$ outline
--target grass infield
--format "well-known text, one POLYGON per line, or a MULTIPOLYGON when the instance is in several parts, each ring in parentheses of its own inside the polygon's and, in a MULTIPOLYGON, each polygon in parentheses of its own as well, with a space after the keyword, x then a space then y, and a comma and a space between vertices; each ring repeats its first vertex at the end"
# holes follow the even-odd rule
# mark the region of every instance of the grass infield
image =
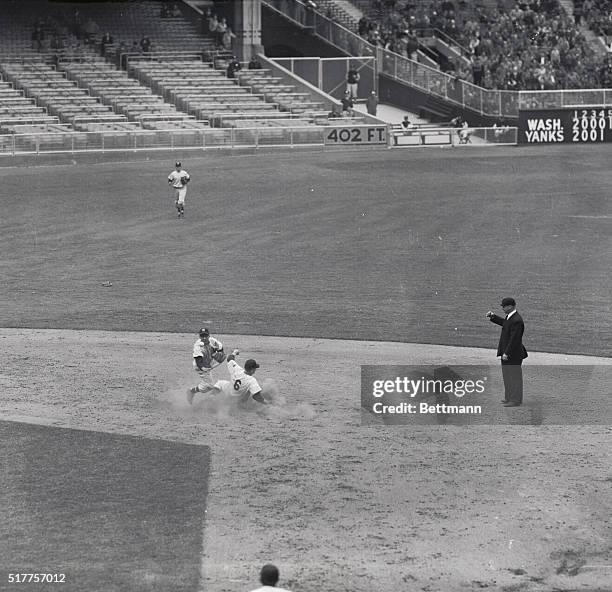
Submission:
POLYGON ((166 179, 174 160, 0 169, 3 188, 0 244, 5 255, 1 264, 0 326, 189 332, 209 322, 214 332, 403 341, 493 348, 499 332, 483 316, 488 309, 497 310, 502 295, 515 296, 526 323, 525 343, 530 350, 612 355, 609 263, 612 250, 609 149, 605 146, 494 149, 300 153, 245 156, 177 154, 190 174, 185 220, 178 220, 166 179))
POLYGON ((51 589, 96 592, 193 591, 199 585, 202 548, 203 518, 205 514, 210 456, 208 447, 120 435, 0 421, 0 438, 3 450, 3 469, 1 473, 0 500, 3 516, 0 525, 1 588, 7 585, 8 573, 65 573, 65 582, 52 584, 19 583, 7 586, 21 591, 51 589))

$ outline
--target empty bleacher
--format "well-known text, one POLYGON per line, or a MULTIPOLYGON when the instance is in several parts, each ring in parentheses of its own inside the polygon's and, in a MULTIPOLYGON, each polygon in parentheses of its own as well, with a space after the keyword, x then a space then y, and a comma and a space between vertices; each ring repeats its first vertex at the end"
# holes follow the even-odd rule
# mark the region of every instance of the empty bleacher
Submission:
POLYGON ((250 88, 238 84, 238 79, 228 79, 223 71, 213 69, 212 64, 200 61, 172 59, 153 61, 133 59, 129 63, 129 72, 162 96, 174 102, 178 108, 200 119, 207 119, 216 124, 220 124, 225 114, 241 114, 248 118, 256 119, 261 116, 274 117, 279 114, 278 104, 267 102, 263 94, 253 94, 250 88))
POLYGON ((268 100, 278 104, 280 109, 307 118, 321 117, 326 114, 326 108, 320 103, 311 99, 309 94, 297 92, 295 87, 284 82, 282 78, 276 77, 269 70, 263 69, 256 70, 241 70, 236 74, 240 84, 247 86, 255 93, 260 93, 268 100))
POLYGON ((85 149, 102 146, 106 149, 155 146, 169 140, 202 145, 203 129, 206 133, 206 145, 228 145, 229 141, 250 142, 254 137, 274 143, 274 138, 285 138, 294 129, 327 124, 327 109, 305 92, 298 92, 289 80, 275 76, 268 70, 243 70, 231 79, 225 73, 226 52, 214 50, 212 40, 202 36, 196 26, 185 17, 161 18, 159 2, 147 0, 77 3, 42 0, 12 1, 4 19, 0 21, 0 134, 15 134, 14 142, 37 144, 45 133, 51 138, 45 144, 53 149, 85 149), (44 41, 35 43, 31 36, 35 26, 44 31, 44 41), (144 36, 151 40, 150 51, 143 52, 136 47, 144 36), (114 42, 100 45, 101 36, 108 31, 114 42), (116 59, 119 42, 124 42, 124 60, 116 59), (211 125, 234 129, 214 131, 209 129, 211 125))
MULTIPOLYGON (((123 115, 133 125, 125 125, 123 129, 135 129, 139 127, 156 128, 155 121, 172 121, 179 122, 195 118, 185 113, 177 110, 173 104, 164 101, 163 97, 153 93, 151 89, 142 85, 138 81, 131 78, 123 71, 118 70, 111 64, 107 62, 70 62, 59 65, 67 76, 81 87, 87 89, 89 93, 111 108, 119 115, 123 115)), ((202 128, 207 126, 206 122, 191 123, 190 129, 202 128)), ((168 125, 163 127, 168 130, 168 125)), ((111 129, 117 129, 116 125, 111 129)))
POLYGON ((63 123, 70 123, 76 117, 93 121, 99 116, 107 116, 114 114, 110 107, 99 102, 97 98, 90 96, 52 66, 43 62, 11 62, 0 64, 0 70, 4 78, 9 81, 17 88, 23 90, 27 97, 34 98, 40 106, 30 108, 45 111, 50 115, 58 117, 63 123))

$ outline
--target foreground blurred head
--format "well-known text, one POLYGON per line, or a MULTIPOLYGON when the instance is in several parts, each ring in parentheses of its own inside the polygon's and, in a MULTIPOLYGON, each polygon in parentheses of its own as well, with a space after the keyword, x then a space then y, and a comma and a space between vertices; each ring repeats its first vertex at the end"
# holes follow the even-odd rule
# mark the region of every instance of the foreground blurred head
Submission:
POLYGON ((262 567, 260 574, 260 580, 263 585, 271 586, 275 586, 279 579, 279 572, 276 566, 271 564, 267 564, 262 567))

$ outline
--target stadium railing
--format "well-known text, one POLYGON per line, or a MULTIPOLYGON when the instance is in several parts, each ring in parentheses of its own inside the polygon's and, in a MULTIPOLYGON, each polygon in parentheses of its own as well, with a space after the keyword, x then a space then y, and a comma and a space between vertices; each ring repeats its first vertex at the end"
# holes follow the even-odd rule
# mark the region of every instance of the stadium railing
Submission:
POLYGON ((321 13, 307 7, 299 0, 262 0, 262 4, 303 28, 309 29, 331 45, 352 56, 375 56, 378 72, 450 102, 483 115, 501 118, 517 119, 519 108, 541 109, 566 106, 612 105, 612 89, 598 89, 547 91, 502 91, 485 89, 377 46, 371 44, 354 32, 347 29, 321 13))
POLYGON ((612 89, 579 89, 577 90, 547 91, 519 91, 519 109, 548 109, 578 107, 607 106, 612 105, 612 89))
MULTIPOLYGON (((272 121, 262 127, 251 127, 252 121, 243 127, 191 129, 87 131, 73 131, 61 133, 20 133, 0 135, 0 156, 34 154, 157 150, 177 148, 200 150, 220 148, 239 148, 316 146, 321 147, 337 146, 347 148, 379 145, 383 148, 405 145, 405 142, 395 142, 391 126, 360 125, 351 120, 335 120, 326 125, 293 125, 285 118, 280 126, 272 121)), ((502 128, 469 128, 471 139, 479 139, 473 144, 516 144, 517 132, 515 127, 502 128)), ((460 145, 455 129, 443 128, 450 145, 460 145)), ((412 145, 428 145, 433 142, 419 142, 412 145)), ((432 128, 426 128, 427 134, 431 135, 432 128)), ((416 129, 415 137, 423 134, 416 129)))

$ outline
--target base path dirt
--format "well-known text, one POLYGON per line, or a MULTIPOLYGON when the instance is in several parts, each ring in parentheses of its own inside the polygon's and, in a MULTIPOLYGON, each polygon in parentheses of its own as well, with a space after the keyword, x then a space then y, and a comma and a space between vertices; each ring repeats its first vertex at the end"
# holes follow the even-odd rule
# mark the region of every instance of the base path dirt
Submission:
MULTIPOLYGON (((386 426, 376 422, 362 427, 360 405, 360 364, 497 364, 493 350, 398 343, 221 335, 227 350, 238 346, 242 360, 253 356, 261 365, 256 376, 279 401, 264 412, 232 411, 220 401, 201 396, 189 407, 184 392, 198 381, 190 359, 194 334, 0 329, 0 419, 136 435, 210 446, 213 452, 200 589, 208 592, 243 591, 256 587, 258 570, 264 562, 274 562, 281 570, 281 585, 296 591, 377 592, 413 591, 442 592, 490 589, 497 591, 608 590, 612 575, 611 428, 605 425, 386 426)), ((529 365, 612 364, 612 359, 535 353, 528 358, 529 365)), ((610 392, 602 394, 602 414, 609 408, 610 392)), ((554 406, 555 393, 540 393, 546 403, 554 406)), ((214 370, 215 378, 227 378, 224 368, 214 370)), ((526 403, 538 396, 526 387, 526 403)))

